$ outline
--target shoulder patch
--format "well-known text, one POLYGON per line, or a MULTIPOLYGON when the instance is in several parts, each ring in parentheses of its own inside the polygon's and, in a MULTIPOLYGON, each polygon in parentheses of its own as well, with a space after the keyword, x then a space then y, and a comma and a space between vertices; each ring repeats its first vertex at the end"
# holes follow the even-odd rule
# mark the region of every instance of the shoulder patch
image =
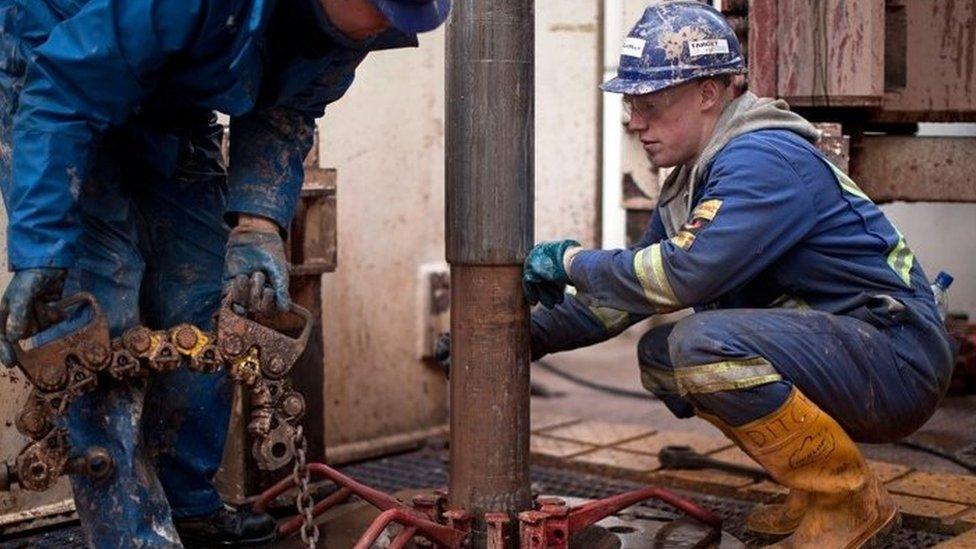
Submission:
POLYGON ((691 216, 692 220, 699 219, 710 221, 715 218, 722 205, 722 200, 716 199, 710 199, 702 202, 696 206, 691 216))
POLYGON ((678 233, 670 239, 674 244, 684 250, 689 250, 696 239, 698 233, 716 217, 722 205, 722 201, 718 199, 710 199, 699 203, 692 212, 689 220, 683 225, 678 233))
POLYGON ((671 238, 671 241, 677 246, 685 250, 689 250, 696 238, 695 234, 683 228, 678 234, 671 238))

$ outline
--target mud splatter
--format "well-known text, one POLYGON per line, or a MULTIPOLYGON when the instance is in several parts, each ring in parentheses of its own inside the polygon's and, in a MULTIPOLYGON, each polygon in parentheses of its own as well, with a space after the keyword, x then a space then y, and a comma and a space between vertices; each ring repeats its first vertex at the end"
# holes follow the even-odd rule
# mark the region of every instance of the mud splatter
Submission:
POLYGON ((668 60, 673 62, 677 62, 681 60, 685 44, 690 41, 702 40, 709 37, 705 30, 697 26, 686 26, 674 31, 666 31, 662 32, 659 40, 658 46, 663 49, 668 60))
POLYGON ((78 170, 75 166, 66 168, 66 173, 69 183, 69 192, 74 200, 78 200, 81 193, 82 183, 78 170))

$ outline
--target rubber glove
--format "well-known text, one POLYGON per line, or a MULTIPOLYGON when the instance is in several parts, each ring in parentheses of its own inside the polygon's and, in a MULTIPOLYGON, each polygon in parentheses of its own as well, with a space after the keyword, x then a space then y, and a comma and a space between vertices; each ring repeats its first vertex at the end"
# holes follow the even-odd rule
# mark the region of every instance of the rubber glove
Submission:
POLYGON ((16 361, 12 344, 33 335, 62 320, 62 314, 54 305, 61 297, 66 274, 65 269, 53 268, 36 268, 17 271, 8 285, 0 302, 0 360, 6 367, 13 367, 16 361))
POLYGON ((529 303, 533 305, 540 302, 547 308, 552 308, 563 302, 566 285, 571 282, 564 268, 564 255, 568 249, 581 246, 576 240, 545 241, 537 245, 530 251, 524 263, 523 275, 522 279, 524 292, 529 303))
POLYGON ((247 311, 269 315, 286 312, 290 306, 288 266, 284 253, 284 244, 278 226, 270 220, 249 216, 242 216, 240 222, 231 232, 228 240, 225 257, 223 294, 229 296, 238 314, 247 311))

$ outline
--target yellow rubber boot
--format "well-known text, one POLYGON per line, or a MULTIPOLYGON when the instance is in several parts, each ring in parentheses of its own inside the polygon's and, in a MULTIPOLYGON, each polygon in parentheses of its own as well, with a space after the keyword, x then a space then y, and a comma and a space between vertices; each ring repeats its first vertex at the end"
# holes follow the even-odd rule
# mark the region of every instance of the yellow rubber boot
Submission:
POLYGON ((780 483, 794 491, 804 491, 805 510, 793 534, 773 547, 808 547, 846 549, 876 546, 888 531, 899 526, 899 517, 896 504, 869 467, 855 444, 837 422, 794 388, 787 400, 776 412, 740 427, 725 426, 732 437, 780 483))
POLYGON ((769 538, 779 538, 790 534, 795 531, 808 507, 808 494, 801 490, 791 489, 783 503, 760 504, 749 513, 745 521, 745 526, 748 531, 769 538))
MULTIPOLYGON (((807 506, 807 493, 801 490, 791 489, 783 503, 761 504, 754 508, 747 516, 745 522, 746 529, 752 533, 771 538, 780 538, 791 534, 797 527, 807 506)), ((695 414, 716 426, 741 449, 748 454, 748 450, 738 441, 732 432, 733 428, 716 416, 697 409, 695 414)))

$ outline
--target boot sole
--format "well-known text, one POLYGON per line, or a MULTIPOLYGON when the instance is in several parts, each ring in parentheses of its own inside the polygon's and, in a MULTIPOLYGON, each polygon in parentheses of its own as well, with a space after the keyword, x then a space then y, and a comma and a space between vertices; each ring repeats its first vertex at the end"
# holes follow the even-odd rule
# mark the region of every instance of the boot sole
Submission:
POLYGON ((754 528, 747 525, 745 526, 745 530, 749 533, 755 536, 763 539, 767 541, 778 541, 790 535, 795 531, 799 524, 798 521, 791 529, 779 531, 766 531, 754 528))
POLYGON ((779 529, 765 529, 754 524, 751 524, 749 519, 754 515, 751 512, 747 517, 744 526, 745 530, 749 533, 767 541, 777 541, 793 533, 799 525, 802 519, 802 514, 789 524, 779 529))
POLYGON ((899 512, 896 507, 884 520, 878 520, 874 523, 880 525, 875 528, 873 528, 865 533, 858 539, 847 545, 847 549, 881 549, 889 546, 890 537, 901 527, 901 517, 899 512))

